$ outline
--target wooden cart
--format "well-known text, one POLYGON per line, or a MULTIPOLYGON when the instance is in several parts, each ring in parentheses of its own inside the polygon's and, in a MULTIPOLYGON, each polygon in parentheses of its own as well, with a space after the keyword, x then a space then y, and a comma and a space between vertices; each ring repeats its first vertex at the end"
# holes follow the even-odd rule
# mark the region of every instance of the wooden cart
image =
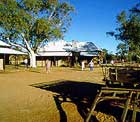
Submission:
POLYGON ((92 116, 94 111, 96 108, 97 104, 98 104, 103 101, 108 100, 108 101, 110 100, 114 101, 112 102, 112 106, 114 106, 119 107, 123 109, 122 116, 121 114, 120 120, 117 121, 122 122, 126 122, 126 118, 129 110, 133 111, 132 112, 132 116, 130 121, 132 122, 136 122, 139 120, 136 120, 137 112, 140 112, 140 90, 138 89, 133 89, 119 88, 115 88, 103 87, 99 92, 96 97, 89 112, 87 117, 85 121, 85 122, 89 122, 91 117, 92 116))
POLYGON ((140 112, 140 67, 136 66, 127 66, 109 65, 102 65, 102 69, 104 77, 104 79, 103 79, 106 83, 106 87, 101 88, 93 102, 90 110, 85 121, 86 122, 90 122, 91 116, 93 115, 94 117, 94 112, 98 104, 103 101, 107 101, 111 103, 109 104, 114 107, 118 107, 122 109, 122 114, 118 121, 121 122, 126 122, 126 118, 128 114, 128 111, 132 111, 132 116, 130 121, 133 122, 137 122, 137 113, 140 112))
POLYGON ((118 86, 123 87, 135 87, 139 86, 140 82, 140 67, 136 66, 125 66, 109 65, 102 65, 102 70, 104 77, 104 81, 105 81, 107 86, 118 87, 118 86))

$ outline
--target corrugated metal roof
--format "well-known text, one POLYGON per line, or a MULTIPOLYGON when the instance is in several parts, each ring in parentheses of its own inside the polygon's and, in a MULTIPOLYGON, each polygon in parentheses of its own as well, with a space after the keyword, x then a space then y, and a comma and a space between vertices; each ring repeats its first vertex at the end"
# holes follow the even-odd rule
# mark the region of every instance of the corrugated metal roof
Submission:
POLYGON ((71 52, 59 51, 61 52, 57 51, 59 52, 55 51, 52 51, 48 52, 42 52, 36 55, 39 56, 72 56, 72 53, 71 52))
POLYGON ((8 48, 4 48, 0 47, 0 54, 25 54, 27 53, 22 52, 12 49, 8 48))
POLYGON ((10 45, 0 40, 0 48, 1 46, 4 47, 2 46, 9 47, 10 47, 10 45))
POLYGON ((80 52, 80 55, 87 56, 97 56, 98 54, 98 50, 100 50, 99 47, 98 49, 96 45, 95 47, 95 44, 91 42, 79 42, 77 41, 73 43, 74 42, 67 42, 63 40, 61 40, 54 42, 50 42, 42 48, 39 50, 38 51, 38 55, 43 56, 68 56, 70 51, 71 53, 72 51, 76 52, 80 52))
POLYGON ((80 52, 80 55, 83 56, 97 56, 98 54, 98 52, 80 52))

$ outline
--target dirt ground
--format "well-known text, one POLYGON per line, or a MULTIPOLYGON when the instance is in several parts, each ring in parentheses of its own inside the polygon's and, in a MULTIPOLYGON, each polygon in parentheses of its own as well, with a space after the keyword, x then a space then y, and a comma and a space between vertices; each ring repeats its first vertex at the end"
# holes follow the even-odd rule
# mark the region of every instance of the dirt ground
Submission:
POLYGON ((85 71, 81 71, 81 69, 63 68, 52 68, 50 73, 46 73, 45 69, 41 68, 37 70, 33 70, 21 69, 23 70, 15 69, 8 71, 0 72, 0 122, 82 122, 87 114, 87 110, 88 111, 100 85, 94 83, 104 84, 103 80, 102 72, 101 68, 95 68, 94 71, 90 71, 87 68, 85 71))

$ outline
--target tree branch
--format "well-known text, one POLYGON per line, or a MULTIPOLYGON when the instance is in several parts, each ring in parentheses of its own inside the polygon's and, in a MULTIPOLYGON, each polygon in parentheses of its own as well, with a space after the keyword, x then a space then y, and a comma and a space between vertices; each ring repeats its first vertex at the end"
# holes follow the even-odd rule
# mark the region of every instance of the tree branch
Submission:
POLYGON ((14 46, 20 48, 21 50, 24 49, 22 50, 27 50, 25 47, 19 44, 11 42, 9 38, 7 38, 8 42, 11 46, 14 46))
POLYGON ((43 38, 43 42, 42 40, 39 45, 37 50, 39 50, 43 47, 41 46, 45 46, 43 44, 47 39, 46 37, 44 40, 43 38))
POLYGON ((54 13, 56 9, 56 6, 54 6, 52 12, 51 12, 49 17, 48 18, 49 22, 51 20, 54 13))
POLYGON ((32 53, 33 52, 26 39, 24 33, 21 33, 21 35, 23 39, 23 41, 24 41, 27 48, 26 48, 29 52, 27 53, 32 53))

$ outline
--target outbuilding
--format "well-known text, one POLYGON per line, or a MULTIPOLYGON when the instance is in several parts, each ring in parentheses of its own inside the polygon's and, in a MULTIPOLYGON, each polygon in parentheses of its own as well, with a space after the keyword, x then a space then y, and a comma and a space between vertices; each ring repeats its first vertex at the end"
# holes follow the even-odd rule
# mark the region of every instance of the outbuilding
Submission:
POLYGON ((0 70, 4 70, 5 68, 5 64, 8 63, 9 63, 9 56, 12 55, 22 55, 26 53, 13 49, 12 49, 10 45, 0 40, 0 70))
POLYGON ((92 42, 85 42, 73 41, 69 42, 62 40, 58 40, 60 41, 50 42, 42 48, 38 49, 37 56, 37 66, 44 66, 46 60, 51 60, 52 64, 52 65, 57 66, 63 66, 61 65, 68 66, 73 66, 75 61, 76 62, 79 64, 80 64, 81 60, 87 60, 87 62, 91 60, 92 58, 97 57, 99 56, 99 52, 102 51, 92 42))

